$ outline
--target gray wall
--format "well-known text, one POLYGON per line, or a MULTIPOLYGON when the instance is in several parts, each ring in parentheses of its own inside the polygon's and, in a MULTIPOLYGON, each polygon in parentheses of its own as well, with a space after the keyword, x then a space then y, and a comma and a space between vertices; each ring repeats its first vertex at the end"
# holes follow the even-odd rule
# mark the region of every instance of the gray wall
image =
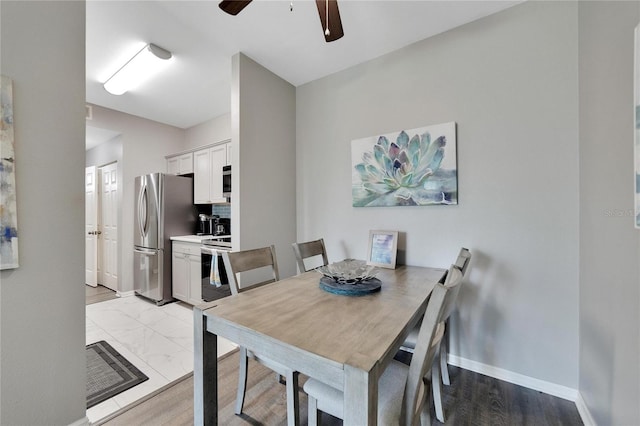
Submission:
POLYGON ((452 353, 462 358, 574 389, 578 388, 578 154, 577 3, 568 2, 529 2, 297 88, 297 196, 298 240, 324 237, 331 261, 346 257, 365 258, 369 229, 395 229, 406 234, 400 242, 408 264, 445 267, 452 263, 461 245, 473 251, 472 269, 459 298, 461 316, 454 319, 452 353), (458 133, 459 206, 352 208, 351 191, 350 141, 358 138, 456 120, 458 133))
POLYGON ((285 277, 296 274, 295 261, 291 245, 296 238, 296 156, 296 107, 295 88, 291 85, 243 54, 237 54, 232 59, 232 95, 231 110, 233 187, 239 189, 232 197, 232 230, 234 250, 243 250, 275 244, 280 274, 285 277))
POLYGON ((122 144, 122 135, 118 135, 106 142, 100 144, 91 149, 86 151, 85 162, 86 166, 95 166, 100 167, 115 162, 122 162, 122 153, 123 149, 122 144))
POLYGON ((231 138, 231 116, 230 113, 212 119, 192 127, 185 130, 185 142, 184 149, 192 149, 213 143, 226 140, 231 138))
POLYGON ((0 425, 64 425, 83 419, 85 415, 85 388, 86 366, 85 348, 84 229, 85 47, 85 2, 21 2, 1 1, 0 73, 13 79, 17 197, 20 261, 19 269, 0 271, 0 324, 2 340, 0 350, 0 425))
POLYGON ((579 7, 580 137, 580 283, 580 391, 597 425, 640 425, 640 275, 639 271, 640 233, 634 228, 633 177, 633 89, 634 27, 640 22, 640 2, 581 2, 579 7))
MULTIPOLYGON (((88 124, 95 127, 109 130, 120 133, 120 136, 105 144, 120 144, 121 160, 118 166, 120 180, 119 193, 120 198, 119 221, 119 232, 118 291, 123 292, 133 291, 133 238, 134 180, 136 176, 149 173, 166 171, 166 155, 182 151, 185 145, 185 130, 117 111, 93 105, 93 118, 88 124)), ((99 166, 111 161, 111 154, 118 149, 101 148, 103 156, 92 155, 99 166)))
MULTIPOLYGON (((259 187, 260 176, 277 168, 278 181, 266 182, 266 188, 284 184, 283 194, 250 206, 262 217, 245 230, 247 244, 270 244, 255 237, 276 218, 273 229, 287 229, 295 219, 288 206, 296 199, 286 182, 297 182, 298 238, 326 237, 330 258, 363 257, 369 228, 395 228, 407 233, 403 246, 408 263, 446 266, 463 243, 474 251, 473 268, 460 302, 463 315, 455 325, 454 354, 567 386, 578 387, 598 424, 640 424, 638 409, 639 309, 638 232, 625 212, 632 208, 632 29, 640 17, 639 3, 528 3, 302 87, 297 91, 297 152, 286 129, 296 128, 289 113, 291 88, 244 56, 234 58, 233 138, 237 142, 242 135, 247 150, 256 149, 264 161, 247 174, 244 184, 259 187), (460 205, 452 207, 354 209, 350 199, 350 140, 360 137, 451 120, 458 121, 460 205), (276 101, 282 115, 269 112, 264 96, 276 101), (293 161, 297 160, 297 177, 280 165, 293 161), (277 151, 258 141, 264 131, 277 151), (284 205, 281 221, 269 203, 284 205), (241 134, 239 124, 246 121, 250 132, 241 134)), ((1 1, 0 72, 14 79, 18 203, 21 268, 0 272, 0 424, 69 424, 84 417, 85 391, 83 229, 84 106, 84 2, 19 2, 1 1)), ((149 140, 123 154, 136 164, 149 155, 149 140)), ((163 157, 146 163, 151 169, 165 166, 163 157)), ((131 175, 151 171, 139 164, 131 175)), ((282 242, 282 259, 290 247, 282 242)))

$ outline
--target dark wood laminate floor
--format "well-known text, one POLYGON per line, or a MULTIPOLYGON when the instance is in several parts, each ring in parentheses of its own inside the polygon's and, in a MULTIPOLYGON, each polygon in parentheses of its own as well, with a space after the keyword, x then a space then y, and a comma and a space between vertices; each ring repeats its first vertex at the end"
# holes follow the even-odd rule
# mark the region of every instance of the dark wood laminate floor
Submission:
POLYGON ((94 287, 85 284, 86 305, 88 305, 105 301, 117 298, 116 293, 112 290, 108 288, 101 285, 94 287))
MULTIPOLYGON (((489 425, 493 426, 508 425, 583 425, 575 403, 455 367, 450 367, 451 386, 445 386, 444 407, 447 418, 446 425, 489 425)), ((272 371, 254 362, 250 362, 246 401, 243 416, 237 416, 233 413, 237 383, 238 365, 237 351, 219 362, 219 425, 286 425, 286 405, 285 386, 278 384, 272 371)), ((193 425, 193 378, 189 377, 142 403, 104 423, 109 426, 150 425, 193 425)), ((307 424, 307 396, 300 390, 300 412, 301 424, 307 424)), ((324 414, 321 423, 328 426, 341 425, 343 421, 324 414)), ((433 426, 442 425, 435 418, 432 407, 433 426)), ((300 388, 307 378, 301 376, 300 388)))

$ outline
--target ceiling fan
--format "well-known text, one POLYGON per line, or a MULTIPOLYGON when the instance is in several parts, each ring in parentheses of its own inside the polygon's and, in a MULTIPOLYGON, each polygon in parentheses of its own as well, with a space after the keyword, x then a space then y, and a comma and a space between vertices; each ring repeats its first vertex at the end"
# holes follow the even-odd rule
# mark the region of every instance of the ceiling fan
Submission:
MULTIPOLYGON (((316 0, 316 3, 320 19, 326 42, 334 41, 344 36, 337 0, 316 0)), ((253 0, 222 0, 219 4, 220 9, 227 13, 235 16, 245 8, 253 0)))

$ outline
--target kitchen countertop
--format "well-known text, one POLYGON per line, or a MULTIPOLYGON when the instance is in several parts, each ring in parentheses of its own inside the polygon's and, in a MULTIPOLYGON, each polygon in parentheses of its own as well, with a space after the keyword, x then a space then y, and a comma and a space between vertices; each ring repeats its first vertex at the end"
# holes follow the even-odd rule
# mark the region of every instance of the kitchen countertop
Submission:
POLYGON ((184 236, 174 236, 170 237, 170 240, 183 242, 194 243, 200 244, 203 240, 210 239, 214 236, 210 235, 186 235, 184 236))

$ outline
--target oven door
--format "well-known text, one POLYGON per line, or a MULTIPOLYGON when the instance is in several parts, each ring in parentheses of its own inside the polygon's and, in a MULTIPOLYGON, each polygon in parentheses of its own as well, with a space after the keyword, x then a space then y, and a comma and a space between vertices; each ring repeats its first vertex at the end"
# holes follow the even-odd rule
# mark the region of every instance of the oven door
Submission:
POLYGON ((230 288, 228 284, 228 279, 221 254, 220 253, 221 250, 205 246, 201 246, 201 271, 202 293, 202 299, 207 302, 225 297, 231 295, 230 288), (214 264, 214 258, 218 260, 214 264), (219 282, 220 286, 217 285, 219 282))

